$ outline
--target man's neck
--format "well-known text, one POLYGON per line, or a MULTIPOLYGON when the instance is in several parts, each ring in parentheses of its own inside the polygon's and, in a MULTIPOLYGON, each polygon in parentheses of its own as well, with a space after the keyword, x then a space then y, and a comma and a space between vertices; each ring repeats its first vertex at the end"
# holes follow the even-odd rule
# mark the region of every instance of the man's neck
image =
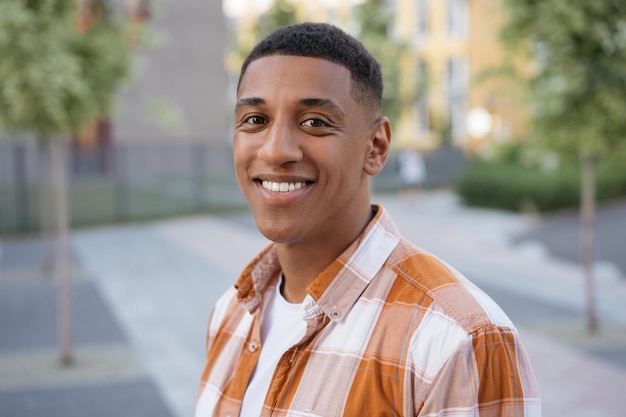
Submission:
POLYGON ((372 216, 370 207, 357 216, 360 220, 351 227, 344 230, 335 230, 333 234, 328 236, 321 236, 312 242, 286 243, 277 243, 277 255, 285 278, 283 283, 282 294, 288 302, 299 303, 303 301, 307 294, 306 290, 310 283, 346 250, 362 232, 370 221, 372 216))

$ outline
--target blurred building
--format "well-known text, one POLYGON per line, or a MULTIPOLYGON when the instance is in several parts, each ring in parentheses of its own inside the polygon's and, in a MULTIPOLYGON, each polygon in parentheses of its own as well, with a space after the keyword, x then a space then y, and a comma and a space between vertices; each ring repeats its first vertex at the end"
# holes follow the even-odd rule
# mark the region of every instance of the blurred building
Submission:
POLYGON ((485 77, 486 73, 504 64, 505 52, 499 41, 500 26, 504 18, 501 1, 495 0, 392 0, 396 18, 396 31, 394 35, 409 41, 415 54, 412 68, 404 68, 405 73, 416 75, 419 88, 418 98, 413 109, 406 109, 401 137, 410 144, 425 148, 431 148, 443 142, 448 142, 472 151, 480 151, 485 144, 495 140, 501 140, 522 134, 526 116, 519 105, 520 93, 512 81, 504 77, 485 77))
POLYGON ((83 174, 111 172, 117 162, 113 148, 123 149, 131 144, 151 147, 187 144, 192 147, 201 144, 210 154, 221 153, 219 160, 229 159, 227 77, 223 59, 227 36, 221 3, 196 0, 180 2, 171 0, 107 0, 128 23, 128 41, 135 44, 134 64, 130 80, 119 93, 112 117, 94 121, 72 140, 72 165, 75 172, 83 174))
POLYGON ((114 122, 114 140, 124 141, 173 139, 179 141, 183 140, 208 142, 216 144, 227 143, 228 108, 227 103, 227 78, 223 60, 226 42, 226 27, 220 2, 197 0, 176 1, 172 0, 123 0, 132 11, 131 15, 136 19, 148 19, 148 45, 139 52, 133 79, 120 95, 114 122))

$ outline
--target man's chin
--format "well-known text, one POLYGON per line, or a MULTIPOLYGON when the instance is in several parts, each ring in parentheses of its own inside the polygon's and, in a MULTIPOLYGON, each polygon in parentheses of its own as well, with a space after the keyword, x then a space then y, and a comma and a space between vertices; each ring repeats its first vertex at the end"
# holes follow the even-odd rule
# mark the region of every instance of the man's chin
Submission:
POLYGON ((287 232, 283 230, 278 230, 275 228, 271 228, 259 227, 257 224, 257 227, 261 234, 267 239, 277 244, 286 243, 293 241, 294 237, 287 232))
POLYGON ((293 224, 288 224, 287 222, 278 220, 271 220, 266 218, 262 219, 255 217, 256 224, 257 228, 262 235, 269 240, 277 244, 293 242, 293 241, 297 240, 297 232, 293 224))

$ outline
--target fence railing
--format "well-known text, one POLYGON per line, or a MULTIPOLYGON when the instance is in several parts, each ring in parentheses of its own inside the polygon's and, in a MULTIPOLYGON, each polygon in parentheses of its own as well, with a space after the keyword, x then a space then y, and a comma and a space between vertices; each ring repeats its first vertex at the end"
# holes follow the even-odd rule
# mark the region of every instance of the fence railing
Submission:
MULTIPOLYGON (((234 174, 230 147, 200 142, 156 142, 142 143, 124 143, 98 149, 83 149, 70 145, 66 146, 71 225, 76 226, 100 223, 119 222, 200 212, 208 210, 225 210, 244 206, 244 201, 238 189, 234 174)), ((37 230, 45 220, 50 195, 41 184, 46 184, 45 153, 44 148, 35 141, 23 140, 0 141, 0 234, 22 233, 37 230)))

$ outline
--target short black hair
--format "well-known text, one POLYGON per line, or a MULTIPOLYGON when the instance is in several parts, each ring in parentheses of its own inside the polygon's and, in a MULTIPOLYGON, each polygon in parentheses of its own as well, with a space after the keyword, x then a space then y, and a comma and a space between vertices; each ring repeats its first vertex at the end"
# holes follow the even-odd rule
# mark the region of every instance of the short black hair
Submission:
POLYGON ((354 99, 361 104, 372 105, 379 112, 382 108, 383 83, 380 64, 367 50, 360 41, 335 26, 324 23, 302 23, 279 28, 257 44, 249 54, 242 65, 238 86, 238 90, 242 79, 250 63, 258 59, 269 56, 277 55, 311 57, 324 59, 343 66, 349 70, 352 82, 351 91, 354 99))

